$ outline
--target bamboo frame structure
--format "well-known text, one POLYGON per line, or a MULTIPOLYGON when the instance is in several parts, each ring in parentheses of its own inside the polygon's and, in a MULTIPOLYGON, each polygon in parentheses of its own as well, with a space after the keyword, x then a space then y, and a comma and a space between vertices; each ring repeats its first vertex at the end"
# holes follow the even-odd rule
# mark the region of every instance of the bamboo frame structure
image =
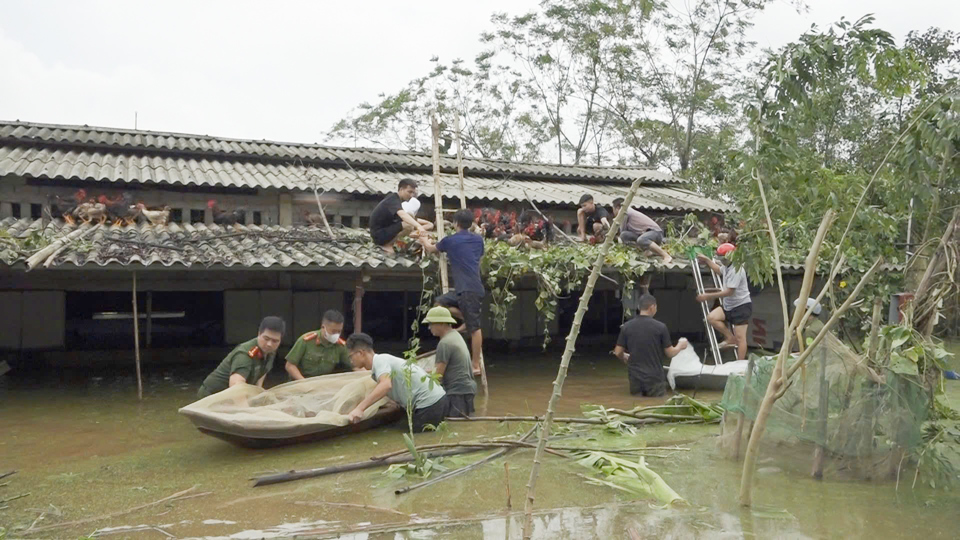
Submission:
POLYGON ((459 116, 458 113, 455 117, 455 141, 459 186, 459 190, 461 209, 467 209, 465 194, 464 181, 464 171, 462 159, 461 137, 459 116))
MULTIPOLYGON (((439 243, 444 237, 444 225, 442 195, 442 188, 439 158, 439 126, 436 115, 436 111, 431 111, 432 153, 434 185, 435 214, 436 218, 437 242, 439 243)), ((449 292, 449 283, 447 261, 446 256, 442 251, 439 255, 440 263, 441 284, 443 293, 449 292)))

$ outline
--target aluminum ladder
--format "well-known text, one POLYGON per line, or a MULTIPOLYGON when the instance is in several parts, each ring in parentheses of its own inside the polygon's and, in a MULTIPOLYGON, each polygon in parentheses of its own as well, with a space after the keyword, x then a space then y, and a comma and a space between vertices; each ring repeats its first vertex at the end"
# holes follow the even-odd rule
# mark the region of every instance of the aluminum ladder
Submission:
MULTIPOLYGON (((723 363, 714 327, 709 323, 708 316, 711 308, 707 300, 700 303, 704 323, 706 330, 709 346, 716 365, 722 365, 723 363)), ((698 296, 706 293, 700 264, 697 258, 693 257, 691 260, 691 266, 698 296)), ((713 282, 716 289, 722 289, 723 285, 722 278, 718 276, 708 265, 707 270, 710 274, 713 282)))

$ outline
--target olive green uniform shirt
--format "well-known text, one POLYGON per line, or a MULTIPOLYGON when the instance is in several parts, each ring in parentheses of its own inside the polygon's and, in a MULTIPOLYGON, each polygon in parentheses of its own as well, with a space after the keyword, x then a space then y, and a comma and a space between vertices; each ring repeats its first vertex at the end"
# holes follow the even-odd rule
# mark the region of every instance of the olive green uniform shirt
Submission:
POLYGON ((232 374, 238 374, 243 376, 248 384, 257 384, 260 378, 272 369, 276 353, 264 354, 260 351, 256 338, 238 345, 225 357, 214 371, 206 377, 198 393, 201 398, 229 388, 229 379, 232 374))
POLYGON ((446 364, 442 381, 443 387, 447 395, 475 394, 477 389, 473 374, 470 353, 465 341, 458 331, 450 331, 439 341, 435 354, 435 363, 440 364, 446 364))
POLYGON ((337 343, 331 343, 322 336, 322 332, 318 331, 305 334, 298 339, 287 355, 286 361, 298 367, 304 377, 312 377, 332 373, 338 366, 346 370, 351 370, 352 367, 347 350, 342 340, 338 340, 337 343))

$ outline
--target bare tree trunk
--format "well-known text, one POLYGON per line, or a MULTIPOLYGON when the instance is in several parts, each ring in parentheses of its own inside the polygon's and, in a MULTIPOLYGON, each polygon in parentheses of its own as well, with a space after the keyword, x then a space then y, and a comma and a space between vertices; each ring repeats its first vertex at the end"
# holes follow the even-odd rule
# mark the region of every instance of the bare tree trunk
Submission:
MULTIPOLYGON (((540 433, 530 476, 527 487, 523 533, 523 539, 531 538, 533 528, 532 515, 538 474, 553 422, 555 406, 562 392, 562 388, 579 333, 582 320, 587 309, 597 280, 602 270, 608 252, 627 213, 622 211, 615 219, 597 256, 578 306, 571 329, 566 339, 566 344, 552 392, 547 408, 542 429, 540 433)), ((641 183, 640 179, 634 181, 624 200, 623 207, 628 209, 641 183)))
MULTIPOLYGON (((914 299, 914 326, 926 339, 931 336, 938 318, 938 303, 946 291, 938 290, 938 285, 944 281, 944 271, 951 275, 956 269, 947 269, 948 259, 948 245, 956 241, 956 234, 960 219, 960 207, 954 210, 953 215, 932 255, 927 267, 917 287, 914 299)), ((947 280, 953 280, 948 275, 947 280)))

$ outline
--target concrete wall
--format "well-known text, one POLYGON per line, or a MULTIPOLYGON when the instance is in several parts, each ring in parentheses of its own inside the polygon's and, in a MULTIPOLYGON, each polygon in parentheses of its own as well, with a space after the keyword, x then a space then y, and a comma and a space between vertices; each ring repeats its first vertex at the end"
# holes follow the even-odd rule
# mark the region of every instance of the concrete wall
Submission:
POLYGON ((63 291, 0 291, 0 319, 3 323, 0 333, 0 349, 22 349, 26 350, 59 348, 63 346, 65 334, 65 295, 63 291))

